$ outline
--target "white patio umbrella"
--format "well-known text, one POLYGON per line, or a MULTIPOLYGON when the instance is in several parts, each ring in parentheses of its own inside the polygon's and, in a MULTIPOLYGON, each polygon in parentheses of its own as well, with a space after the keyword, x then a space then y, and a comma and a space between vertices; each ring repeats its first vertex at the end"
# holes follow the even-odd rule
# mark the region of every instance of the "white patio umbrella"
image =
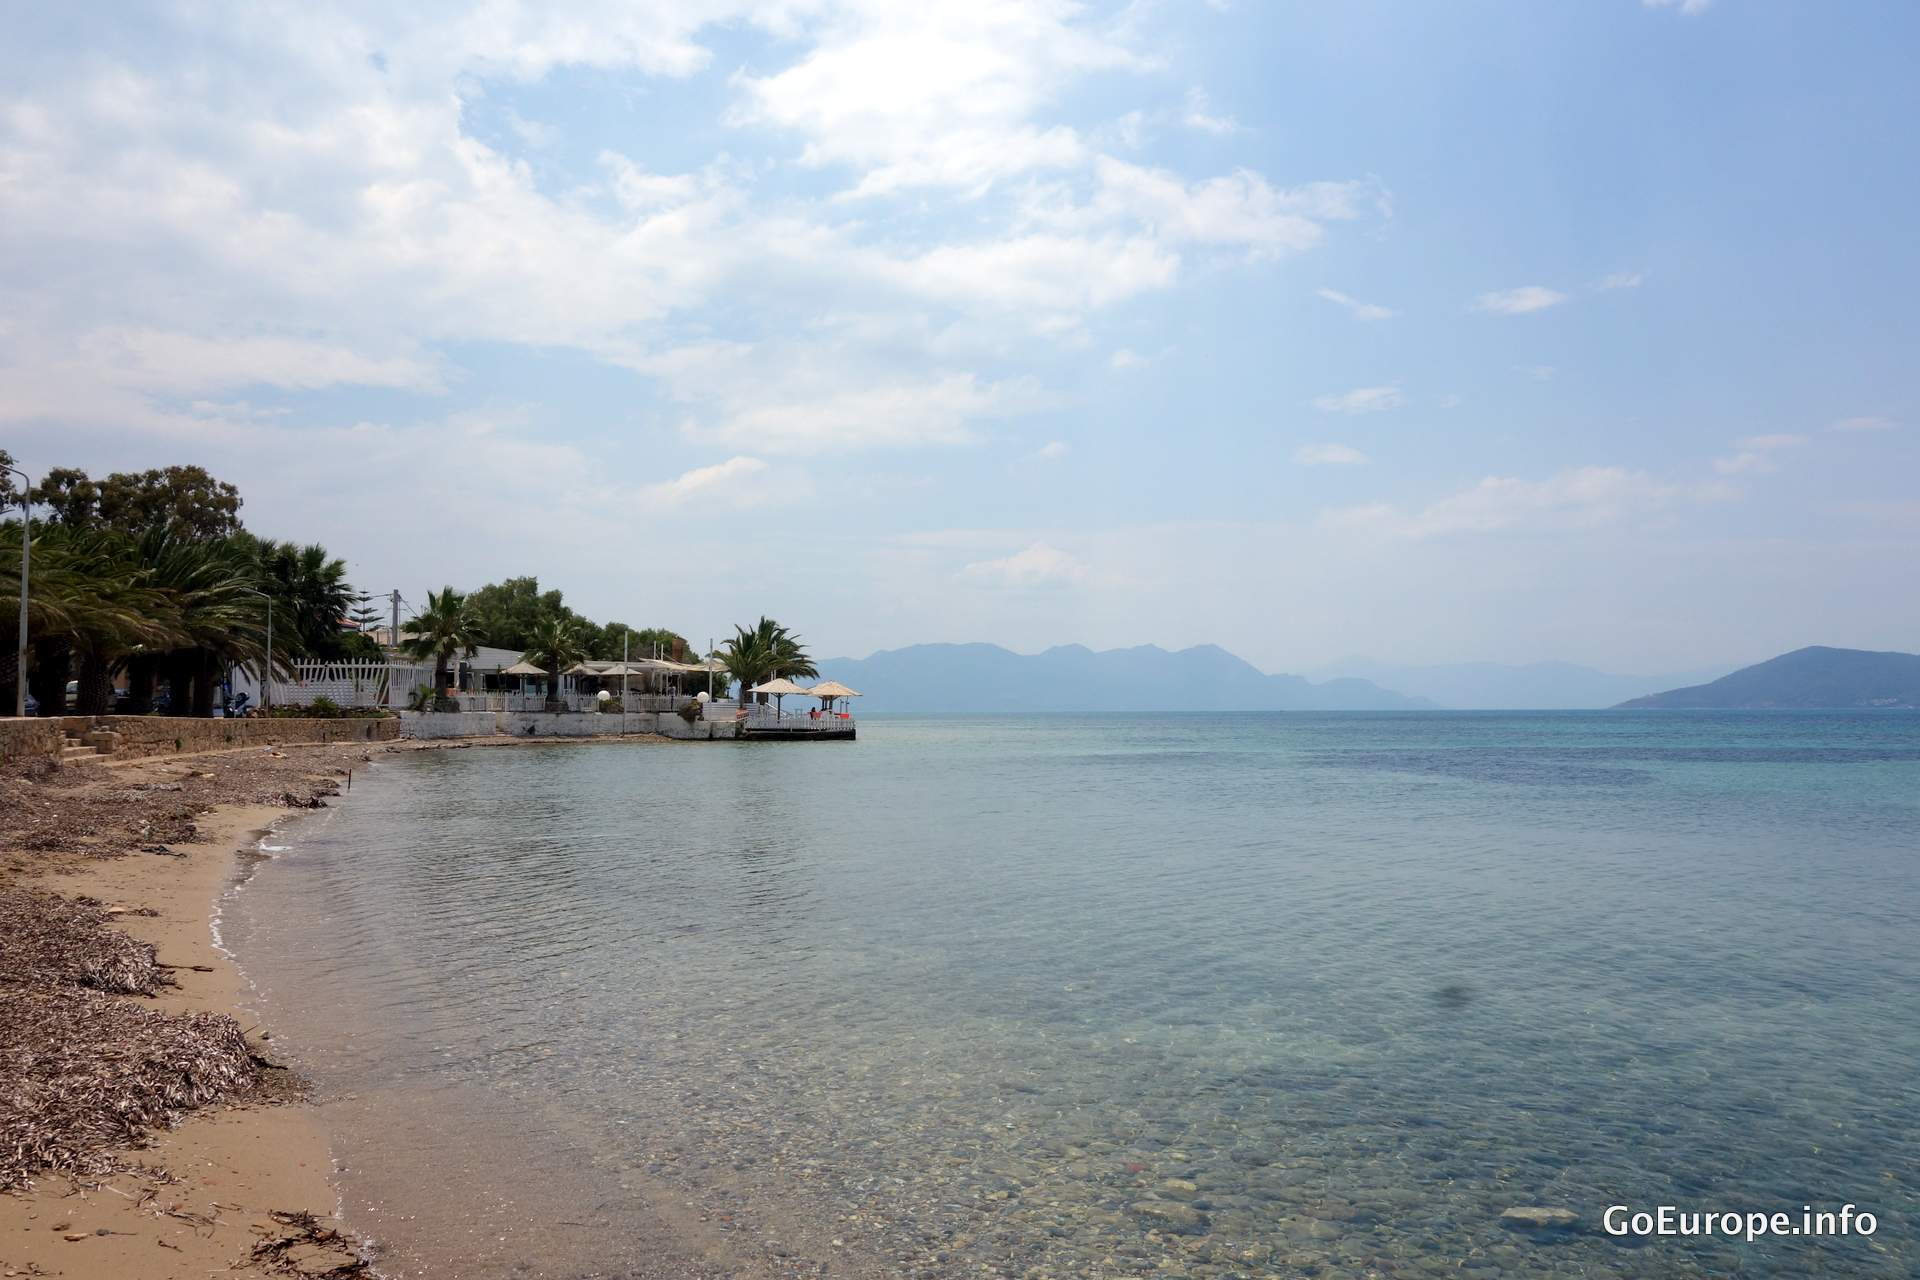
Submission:
POLYGON ((823 707, 829 709, 835 700, 863 696, 860 692, 852 689, 838 682, 830 680, 814 684, 807 692, 813 696, 820 697, 823 701, 823 707))
POLYGON ((525 694, 525 678, 533 676, 546 677, 549 673, 544 669, 523 659, 509 667, 505 668, 499 673, 503 676, 513 676, 517 678, 521 694, 525 694))
POLYGON ((756 694, 772 694, 776 700, 776 719, 781 715, 781 697, 790 694, 804 695, 810 691, 788 679, 782 677, 753 686, 749 692, 756 694))

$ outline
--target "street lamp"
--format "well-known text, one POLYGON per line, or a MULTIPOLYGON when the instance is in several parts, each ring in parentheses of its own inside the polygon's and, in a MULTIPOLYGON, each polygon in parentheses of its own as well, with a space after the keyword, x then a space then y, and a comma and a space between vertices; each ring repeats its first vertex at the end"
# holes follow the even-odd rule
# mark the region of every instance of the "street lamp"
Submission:
POLYGON ((273 597, 269 593, 249 588, 242 588, 245 592, 265 598, 267 605, 266 655, 262 665, 261 690, 263 711, 271 712, 271 669, 273 657, 273 597))
POLYGON ((0 473, 18 474, 24 482, 21 495, 22 519, 22 540, 19 603, 15 715, 24 718, 27 680, 28 607, 31 531, 30 515, 31 501, 31 483, 28 474, 14 466, 0 467, 0 473))

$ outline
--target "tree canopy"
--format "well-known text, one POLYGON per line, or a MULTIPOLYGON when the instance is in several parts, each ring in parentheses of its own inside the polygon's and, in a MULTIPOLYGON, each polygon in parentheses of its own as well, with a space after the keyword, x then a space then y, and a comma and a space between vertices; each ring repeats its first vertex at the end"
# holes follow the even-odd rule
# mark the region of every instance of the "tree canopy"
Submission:
POLYGON ((742 701, 748 699, 752 686, 779 677, 816 677, 819 671, 795 634, 764 615, 752 628, 735 627, 735 635, 724 643, 718 654, 731 678, 740 683, 742 701))
POLYGON ((537 577, 524 575, 479 587, 466 596, 480 645, 524 651, 532 647, 545 624, 559 619, 570 623, 584 657, 596 660, 620 660, 624 641, 630 645, 628 652, 635 658, 653 656, 656 650, 664 656, 685 655, 690 647, 684 636, 661 627, 635 628, 621 622, 596 623, 567 606, 560 589, 541 591, 537 577))
MULTIPOLYGON (((168 679, 175 713, 211 714, 216 689, 232 665, 377 655, 371 639, 354 631, 348 619, 359 594, 348 584, 344 562, 317 546, 261 540, 239 526, 239 490, 197 466, 176 466, 136 473, 115 473, 97 482, 78 468, 57 468, 35 483, 29 627, 34 662, 30 682, 46 715, 66 710, 68 679, 78 678, 80 713, 99 714, 111 709, 113 674, 126 672, 130 712, 149 709, 158 676, 168 679), (273 609, 272 653, 267 653, 267 599, 273 609)), ((14 518, 0 525, 0 611, 17 609, 19 541, 24 525, 14 518)), ((0 660, 0 683, 8 694, 20 674, 10 645, 0 660)))
POLYGON ((240 531, 239 511, 242 501, 236 486, 218 480, 200 466, 185 465, 134 473, 114 473, 97 482, 76 468, 53 468, 35 487, 35 502, 48 509, 51 521, 76 528, 107 528, 136 538, 159 527, 195 539, 225 538, 240 531))

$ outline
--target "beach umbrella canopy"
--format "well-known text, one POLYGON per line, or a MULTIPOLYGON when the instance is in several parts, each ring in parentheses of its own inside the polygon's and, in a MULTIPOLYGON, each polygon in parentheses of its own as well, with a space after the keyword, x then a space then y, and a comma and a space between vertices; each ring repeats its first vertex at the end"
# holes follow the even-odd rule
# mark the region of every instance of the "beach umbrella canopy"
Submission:
POLYGON ((500 675, 523 676, 545 676, 549 673, 544 669, 523 660, 502 670, 500 675))
POLYGON ((823 681, 806 690, 811 695, 827 699, 858 697, 864 695, 836 681, 823 681))
POLYGON ((783 695, 793 694, 804 695, 811 691, 783 677, 782 677, 753 686, 750 692, 758 694, 783 695))

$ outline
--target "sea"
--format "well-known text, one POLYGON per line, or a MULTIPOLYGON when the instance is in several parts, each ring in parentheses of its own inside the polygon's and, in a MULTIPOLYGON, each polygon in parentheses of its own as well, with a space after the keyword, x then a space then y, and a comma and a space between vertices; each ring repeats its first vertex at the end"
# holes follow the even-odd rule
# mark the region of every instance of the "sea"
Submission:
POLYGON ((224 906, 223 926, 278 1057, 307 1076, 335 1147, 344 1213, 391 1276, 1436 1277, 1914 1277, 1920 1255, 1920 715, 1584 712, 862 717, 857 742, 556 745, 383 753, 327 811, 286 821, 224 906), (1662 1209, 1741 1216, 1702 1235, 1614 1232, 1662 1209), (1748 1232, 1749 1213, 1793 1230, 1748 1232))

